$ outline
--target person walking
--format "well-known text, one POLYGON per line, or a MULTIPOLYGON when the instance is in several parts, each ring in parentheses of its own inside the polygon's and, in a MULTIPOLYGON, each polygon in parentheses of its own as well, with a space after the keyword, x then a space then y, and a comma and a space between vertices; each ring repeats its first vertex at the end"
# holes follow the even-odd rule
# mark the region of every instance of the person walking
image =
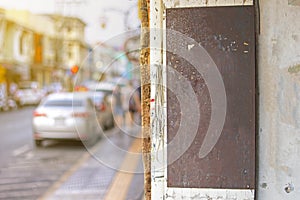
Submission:
POLYGON ((116 125, 121 128, 123 125, 123 114, 124 114, 122 105, 122 96, 121 92, 120 87, 121 86, 117 85, 114 90, 113 93, 113 112, 115 121, 115 125, 116 125))
POLYGON ((124 98, 123 105, 124 113, 124 117, 125 125, 130 128, 132 128, 134 124, 135 120, 135 114, 139 112, 140 108, 140 101, 138 92, 133 86, 132 81, 129 81, 126 87, 123 88, 123 92, 122 93, 124 98))
POLYGON ((139 120, 136 118, 138 117, 141 110, 141 106, 139 94, 138 88, 132 90, 129 102, 129 111, 131 126, 135 123, 138 125, 139 125, 139 120))
POLYGON ((130 125, 130 121, 129 106, 130 94, 133 90, 132 85, 129 80, 129 82, 126 85, 126 86, 122 88, 123 103, 124 119, 124 125, 127 127, 131 126, 130 125))

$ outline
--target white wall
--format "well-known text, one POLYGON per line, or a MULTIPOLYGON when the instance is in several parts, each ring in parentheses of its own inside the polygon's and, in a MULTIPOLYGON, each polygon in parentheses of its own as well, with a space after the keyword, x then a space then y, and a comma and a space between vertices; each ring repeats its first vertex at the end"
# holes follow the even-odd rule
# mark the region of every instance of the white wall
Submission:
POLYGON ((259 125, 259 164, 258 199, 263 200, 267 199, 278 200, 298 200, 300 196, 300 92, 299 76, 300 52, 300 13, 300 7, 288 5, 288 1, 276 0, 260 0, 261 13, 259 43, 258 61, 260 96, 259 101, 260 107, 259 112, 260 116, 259 125), (295 190, 287 194, 285 189, 290 183, 295 190))

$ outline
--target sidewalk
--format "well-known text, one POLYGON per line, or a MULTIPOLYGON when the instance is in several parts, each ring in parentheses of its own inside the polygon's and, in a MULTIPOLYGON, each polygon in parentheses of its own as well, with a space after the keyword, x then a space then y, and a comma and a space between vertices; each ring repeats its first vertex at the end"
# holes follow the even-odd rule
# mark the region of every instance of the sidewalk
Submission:
MULTIPOLYGON (((143 167, 141 153, 141 140, 124 134, 123 132, 118 129, 114 129, 107 134, 107 138, 102 138, 100 142, 93 147, 80 158, 77 163, 60 178, 40 199, 43 200, 96 200, 143 200, 143 184, 144 180, 143 175, 143 167), (112 144, 119 152, 111 151, 112 144), (123 171, 125 171, 131 172, 129 173, 123 171), (121 136, 117 134, 122 134, 121 136)), ((136 129, 133 134, 137 135, 140 131, 136 129)))

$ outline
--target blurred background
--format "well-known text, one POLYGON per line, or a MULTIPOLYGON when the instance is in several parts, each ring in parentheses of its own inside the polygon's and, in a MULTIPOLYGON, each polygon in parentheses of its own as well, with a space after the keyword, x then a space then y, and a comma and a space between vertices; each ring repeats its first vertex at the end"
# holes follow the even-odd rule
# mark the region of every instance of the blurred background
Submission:
MULTIPOLYGON (((126 153, 139 131, 140 112, 139 69, 139 42, 140 22, 138 18, 137 0, 116 0, 112 1, 96 0, 26 0, 22 1, 12 0, 1 0, 0 5, 0 150, 0 199, 37 199, 44 195, 49 193, 49 189, 65 173, 76 164, 81 156, 85 155, 87 149, 94 148, 94 152, 103 160, 101 156, 109 154, 114 161, 100 166, 96 165, 91 161, 87 170, 75 174, 78 179, 69 177, 71 182, 66 182, 66 188, 76 185, 76 190, 88 189, 92 195, 103 198, 120 166, 126 153), (115 144, 125 150, 122 154, 114 150, 109 143, 115 144), (135 108, 129 109, 129 102, 135 101, 135 108), (120 90, 120 96, 115 91, 117 85, 120 90), (102 180, 93 175, 101 173, 102 180), (79 145, 73 141, 83 142, 84 145, 79 145), (121 116, 117 124, 116 117, 121 116), (76 95, 76 102, 71 103, 76 95)), ((140 196, 142 192, 143 180, 140 176, 133 179, 136 186, 131 186, 139 193, 126 192, 132 196, 140 196)), ((140 157, 137 166, 142 167, 140 157)), ((58 195, 58 199, 65 198, 58 195)), ((68 194, 73 192, 64 192, 68 194)))
POLYGON ((139 44, 137 33, 128 33, 129 30, 138 30, 139 26, 139 21, 137 15, 137 1, 120 1, 72 0, 50 0, 41 2, 37 0, 17 1, 11 1, 5 0, 0 2, 0 14, 1 18, 0 31, 0 44, 1 48, 0 57, 0 72, 1 94, 5 96, 16 90, 16 86, 22 81, 33 81, 38 88, 45 90, 56 90, 61 89, 69 91, 73 89, 74 80, 76 77, 76 84, 85 83, 89 81, 110 80, 123 75, 128 79, 137 79, 138 75, 131 73, 137 58, 132 58, 137 55, 126 56, 125 52, 132 48, 137 49, 139 44))

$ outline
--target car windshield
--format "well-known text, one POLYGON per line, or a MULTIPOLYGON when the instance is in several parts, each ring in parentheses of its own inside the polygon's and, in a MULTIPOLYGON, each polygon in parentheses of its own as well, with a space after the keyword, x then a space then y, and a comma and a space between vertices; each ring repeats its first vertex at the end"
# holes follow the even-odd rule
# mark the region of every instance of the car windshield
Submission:
POLYGON ((46 107, 81 107, 83 106, 83 102, 79 100, 75 100, 69 99, 71 100, 49 100, 45 102, 43 106, 46 107))

